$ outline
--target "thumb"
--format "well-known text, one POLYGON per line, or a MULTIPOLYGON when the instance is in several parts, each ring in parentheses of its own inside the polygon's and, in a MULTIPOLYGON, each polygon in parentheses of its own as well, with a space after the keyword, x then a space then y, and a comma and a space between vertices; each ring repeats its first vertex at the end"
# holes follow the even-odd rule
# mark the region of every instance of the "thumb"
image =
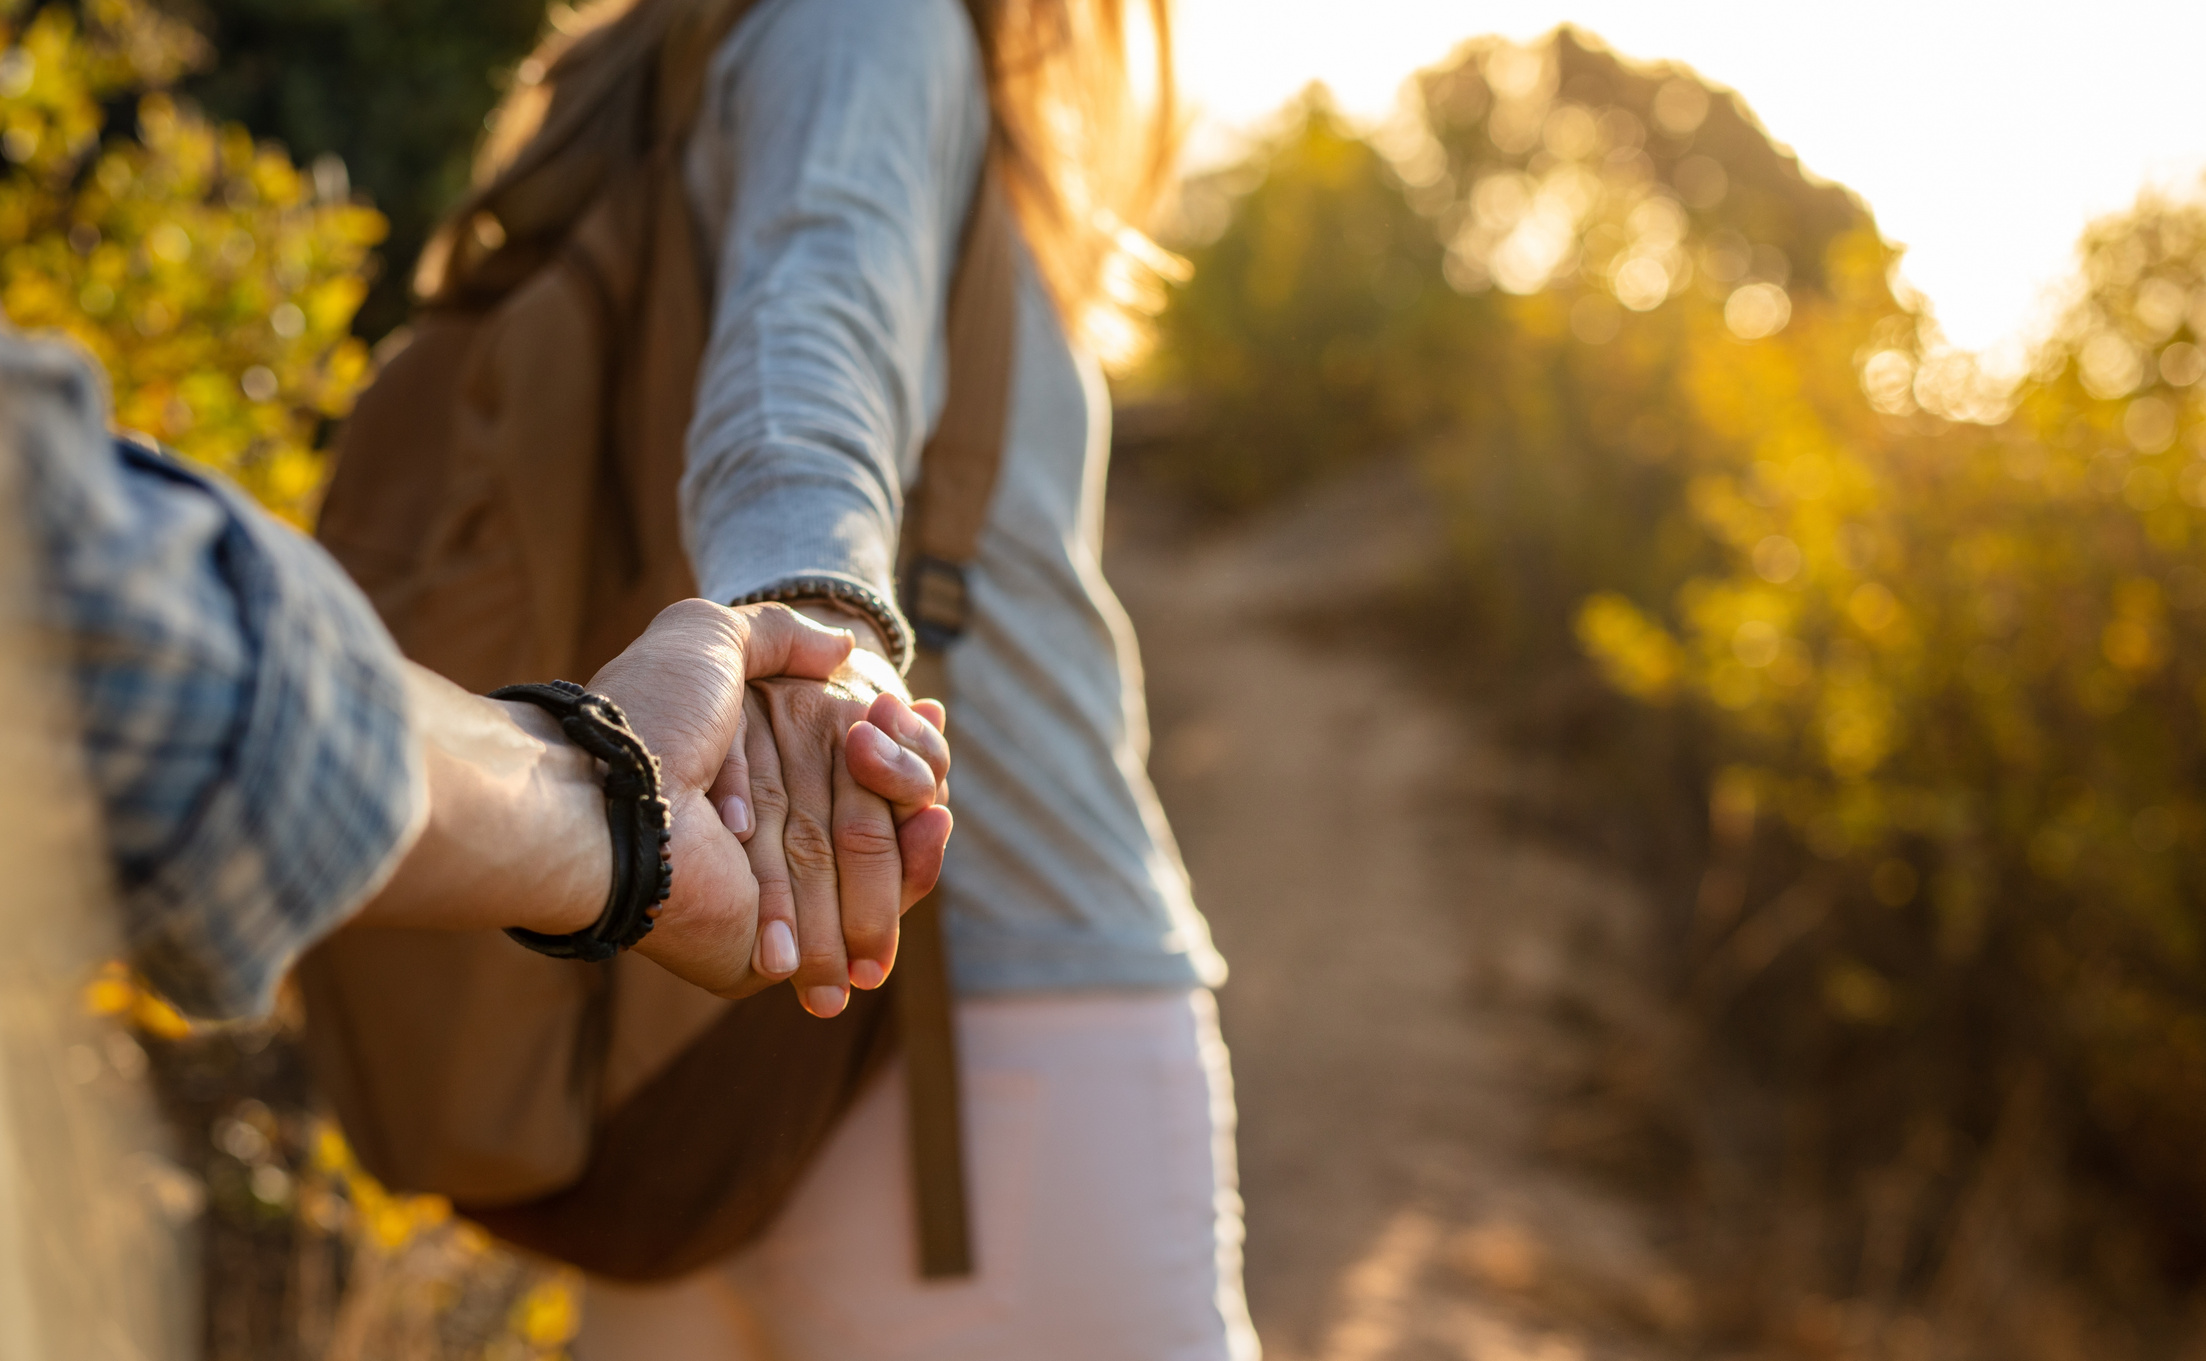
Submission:
POLYGON ((746 680, 785 675, 818 680, 828 679, 849 655, 856 643, 854 633, 821 626, 780 602, 741 607, 736 612, 744 623, 743 654, 746 680))

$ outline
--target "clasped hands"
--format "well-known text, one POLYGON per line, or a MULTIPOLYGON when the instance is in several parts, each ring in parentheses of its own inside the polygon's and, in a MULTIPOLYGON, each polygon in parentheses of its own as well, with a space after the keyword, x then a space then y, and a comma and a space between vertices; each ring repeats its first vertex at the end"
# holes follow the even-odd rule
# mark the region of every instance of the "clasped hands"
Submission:
POLYGON ((778 604, 732 609, 695 599, 674 605, 588 685, 620 703, 635 730, 659 757, 672 816, 673 894, 637 951, 716 995, 739 997, 788 978, 808 1012, 832 1017, 846 1006, 850 988, 878 988, 894 966, 900 915, 933 888, 952 821, 943 803, 949 760, 942 705, 930 699, 908 704, 893 666, 855 645, 851 633, 825 628, 778 604))

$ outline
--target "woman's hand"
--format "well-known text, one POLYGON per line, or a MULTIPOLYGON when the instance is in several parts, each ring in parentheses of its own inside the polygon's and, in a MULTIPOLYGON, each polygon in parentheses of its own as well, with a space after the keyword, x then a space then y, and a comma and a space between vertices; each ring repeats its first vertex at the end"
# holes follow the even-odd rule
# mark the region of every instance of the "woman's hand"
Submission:
POLYGON ((733 756, 715 791, 732 829, 741 826, 759 888, 759 938, 752 968, 767 978, 791 977, 805 1009, 824 1017, 839 1014, 852 987, 880 987, 895 963, 899 915, 930 891, 939 873, 951 815, 941 804, 949 762, 941 705, 930 700, 907 706, 892 668, 862 651, 828 683, 783 678, 753 683, 741 766, 733 756))

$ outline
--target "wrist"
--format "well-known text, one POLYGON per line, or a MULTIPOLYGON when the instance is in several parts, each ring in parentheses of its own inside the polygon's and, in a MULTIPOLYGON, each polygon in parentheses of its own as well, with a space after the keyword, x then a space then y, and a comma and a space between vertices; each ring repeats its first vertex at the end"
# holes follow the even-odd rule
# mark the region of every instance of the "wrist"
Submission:
POLYGON ((612 845, 605 810, 601 763, 572 743, 555 717, 536 705, 518 701, 492 700, 538 747, 524 804, 545 827, 561 829, 554 837, 518 835, 511 845, 529 847, 531 855, 510 867, 526 890, 517 895, 517 912, 509 925, 553 936, 587 929, 602 916, 612 878, 612 845))
POLYGON ((585 927, 602 913, 611 879, 612 852, 601 781, 594 762, 542 711, 469 694, 442 677, 410 664, 406 671, 410 712, 425 767, 428 809, 422 829, 380 892, 360 909, 363 924, 412 929, 496 929, 515 925, 550 933, 585 927))
MULTIPOLYGON (((637 944, 652 931, 657 912, 671 891, 671 811, 664 794, 662 769, 655 755, 629 724, 624 712, 608 697, 563 680, 503 687, 489 697, 497 701, 522 701, 547 712, 583 758, 587 770, 602 781, 597 801, 608 846, 603 905, 586 924, 554 932, 523 926, 507 927, 507 934, 527 948, 555 957, 600 963, 637 944)), ((559 769, 547 762, 546 777, 559 780, 559 769)), ((577 862, 571 856, 565 863, 570 872, 577 862)), ((572 777, 560 783, 573 788, 572 777)))

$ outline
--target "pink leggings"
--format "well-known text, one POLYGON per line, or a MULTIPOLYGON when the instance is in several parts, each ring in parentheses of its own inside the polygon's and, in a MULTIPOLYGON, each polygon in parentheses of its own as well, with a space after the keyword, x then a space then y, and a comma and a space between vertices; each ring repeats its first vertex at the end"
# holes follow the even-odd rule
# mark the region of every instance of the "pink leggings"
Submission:
POLYGON ((668 1286, 640 1288, 591 1281, 574 1361, 1205 1361, 1254 1361, 1259 1352, 1241 1291, 1241 1212, 1233 1154, 1234 1116, 1230 1072, 1211 994, 1199 990, 1023 995, 962 1002, 958 1015, 978 1263, 971 1280, 925 1284, 916 1275, 901 1072, 886 1073, 863 1096, 801 1183, 785 1213, 760 1241, 720 1265, 668 1286))

